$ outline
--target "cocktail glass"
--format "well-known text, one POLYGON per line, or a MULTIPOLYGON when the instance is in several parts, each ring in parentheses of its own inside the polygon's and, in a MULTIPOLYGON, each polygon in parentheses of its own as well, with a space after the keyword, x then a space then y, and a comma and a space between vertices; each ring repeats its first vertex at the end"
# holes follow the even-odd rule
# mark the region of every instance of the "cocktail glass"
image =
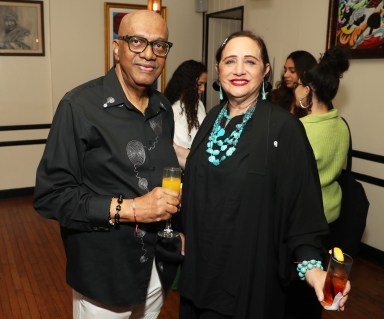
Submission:
POLYGON ((324 288, 324 299, 322 302, 323 307, 327 310, 338 310, 338 304, 340 300, 343 296, 343 292, 347 283, 352 266, 353 261, 352 257, 344 253, 343 252, 344 261, 340 261, 332 255, 330 256, 324 288))
MULTIPOLYGON (((162 187, 175 190, 180 193, 181 187, 181 168, 177 167, 167 167, 163 169, 163 172, 162 187)), ((171 224, 171 218, 166 221, 166 225, 164 229, 158 232, 158 236, 166 238, 171 238, 180 236, 179 235, 179 233, 173 230, 171 224)))

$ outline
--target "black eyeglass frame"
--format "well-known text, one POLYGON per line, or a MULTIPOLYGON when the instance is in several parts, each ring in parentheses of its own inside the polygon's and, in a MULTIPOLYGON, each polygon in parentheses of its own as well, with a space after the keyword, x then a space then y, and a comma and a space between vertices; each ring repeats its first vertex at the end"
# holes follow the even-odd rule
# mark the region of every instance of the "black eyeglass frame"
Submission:
POLYGON ((141 53, 145 51, 149 44, 152 48, 152 51, 156 56, 161 57, 166 57, 168 54, 170 50, 173 45, 173 43, 168 41, 160 40, 148 41, 146 38, 138 36, 132 36, 127 35, 123 36, 118 36, 117 40, 118 39, 127 42, 129 48, 131 52, 137 53, 141 53), (131 48, 130 41, 132 39, 136 39, 144 41, 146 44, 144 48, 140 51, 141 50, 134 50, 131 48), (156 45, 156 43, 166 44, 167 46, 167 50, 165 55, 160 55, 154 51, 154 45, 156 45))

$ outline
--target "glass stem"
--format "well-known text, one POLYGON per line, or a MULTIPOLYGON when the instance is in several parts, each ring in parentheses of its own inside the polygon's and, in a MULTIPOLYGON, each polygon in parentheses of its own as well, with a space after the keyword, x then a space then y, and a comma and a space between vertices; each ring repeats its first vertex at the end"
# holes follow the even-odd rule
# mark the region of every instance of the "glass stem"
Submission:
POLYGON ((167 220, 166 221, 166 229, 164 229, 168 232, 172 232, 173 231, 172 229, 171 222, 171 218, 167 220))

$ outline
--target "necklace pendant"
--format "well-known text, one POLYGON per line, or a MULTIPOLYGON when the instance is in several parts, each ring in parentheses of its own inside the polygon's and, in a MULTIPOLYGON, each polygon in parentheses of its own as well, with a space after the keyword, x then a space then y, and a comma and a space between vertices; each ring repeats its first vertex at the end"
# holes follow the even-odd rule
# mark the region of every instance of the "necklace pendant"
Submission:
POLYGON ((225 129, 221 128, 220 129, 219 131, 218 131, 216 136, 218 137, 222 137, 225 133, 225 129))
POLYGON ((234 152, 236 149, 235 147, 231 147, 227 150, 226 154, 227 156, 231 156, 234 152))

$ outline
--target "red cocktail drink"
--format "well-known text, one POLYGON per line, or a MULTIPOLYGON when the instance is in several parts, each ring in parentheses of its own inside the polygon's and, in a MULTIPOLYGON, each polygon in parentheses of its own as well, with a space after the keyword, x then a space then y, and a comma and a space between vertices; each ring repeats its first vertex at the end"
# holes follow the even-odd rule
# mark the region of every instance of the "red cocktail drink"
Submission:
POLYGON ((342 294, 347 283, 353 260, 349 255, 343 253, 344 261, 338 261, 335 257, 331 256, 329 262, 324 288, 324 300, 321 302, 325 309, 330 310, 338 310, 338 302, 343 296, 342 294))

